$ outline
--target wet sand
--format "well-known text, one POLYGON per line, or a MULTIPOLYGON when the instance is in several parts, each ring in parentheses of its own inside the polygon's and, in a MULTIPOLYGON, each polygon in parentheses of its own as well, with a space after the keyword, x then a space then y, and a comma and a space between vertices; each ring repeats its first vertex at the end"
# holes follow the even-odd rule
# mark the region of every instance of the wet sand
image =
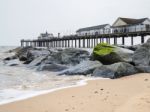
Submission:
POLYGON ((88 81, 88 84, 84 86, 65 89, 57 91, 47 94, 38 96, 25 100, 15 102, 3 105, 0 106, 0 112, 150 112, 150 74, 136 74, 138 75, 134 75, 112 80, 111 79, 105 80, 98 80, 88 81))

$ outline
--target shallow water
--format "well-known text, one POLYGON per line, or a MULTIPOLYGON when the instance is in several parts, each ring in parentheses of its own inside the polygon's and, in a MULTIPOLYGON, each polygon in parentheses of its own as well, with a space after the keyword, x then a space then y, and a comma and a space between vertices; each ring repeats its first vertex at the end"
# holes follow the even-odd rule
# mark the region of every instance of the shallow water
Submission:
MULTIPOLYGON (((92 77, 83 76, 79 75, 73 76, 64 76, 66 75, 59 76, 54 72, 38 72, 34 69, 31 69, 21 63, 17 66, 8 66, 10 62, 5 61, 4 63, 3 59, 6 57, 13 55, 14 53, 5 52, 13 48, 12 47, 0 47, 0 104, 8 103, 9 102, 26 98, 43 93, 51 90, 55 90, 57 88, 62 88, 64 87, 76 85, 78 81, 89 79, 92 77)), ((14 60, 17 61, 19 60, 14 60)))

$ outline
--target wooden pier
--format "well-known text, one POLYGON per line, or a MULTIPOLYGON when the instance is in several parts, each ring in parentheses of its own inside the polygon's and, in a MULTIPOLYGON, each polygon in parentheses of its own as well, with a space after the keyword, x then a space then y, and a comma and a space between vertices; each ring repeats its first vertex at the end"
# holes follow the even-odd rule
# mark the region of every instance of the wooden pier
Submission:
POLYGON ((122 40, 122 45, 125 45, 125 39, 127 38, 131 38, 131 45, 134 45, 134 38, 139 38, 139 35, 141 39, 141 43, 144 43, 145 41, 145 36, 149 36, 150 34, 150 30, 146 31, 134 32, 123 33, 119 33, 103 34, 99 35, 83 36, 79 36, 75 35, 69 36, 65 36, 61 38, 55 37, 56 38, 46 39, 29 40, 21 40, 21 46, 24 47, 28 46, 37 47, 50 47, 48 48, 57 47, 66 47, 70 48, 68 47, 81 48, 91 48, 95 47, 98 43, 103 43, 105 40, 105 43, 111 44, 118 45, 117 42, 118 44, 118 39, 121 38, 122 40), (111 41, 113 38, 113 43, 110 43, 110 39, 111 41))

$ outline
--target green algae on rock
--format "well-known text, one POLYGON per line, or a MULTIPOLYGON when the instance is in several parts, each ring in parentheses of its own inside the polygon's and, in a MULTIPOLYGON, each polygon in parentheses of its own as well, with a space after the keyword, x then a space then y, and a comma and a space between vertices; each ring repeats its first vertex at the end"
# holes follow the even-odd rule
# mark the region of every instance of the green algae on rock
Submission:
POLYGON ((130 50, 122 48, 116 46, 110 45, 106 43, 101 43, 99 44, 94 48, 93 53, 93 58, 94 60, 98 60, 104 64, 111 64, 119 62, 132 62, 132 56, 134 52, 130 50))
POLYGON ((102 44, 98 44, 94 49, 94 54, 101 55, 105 55, 109 54, 114 51, 114 46, 112 46, 106 43, 100 43, 102 44))

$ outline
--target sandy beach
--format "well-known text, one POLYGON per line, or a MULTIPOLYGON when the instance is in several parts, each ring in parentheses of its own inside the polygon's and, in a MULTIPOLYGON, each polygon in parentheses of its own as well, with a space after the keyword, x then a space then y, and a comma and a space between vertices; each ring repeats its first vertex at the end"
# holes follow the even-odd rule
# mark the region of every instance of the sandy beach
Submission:
POLYGON ((1 105, 0 108, 0 112, 150 112, 150 74, 136 74, 138 75, 134 75, 112 80, 111 79, 105 80, 98 80, 88 81, 88 84, 84 86, 65 89, 57 91, 47 94, 38 96, 25 100, 14 102, 9 104, 1 105))

